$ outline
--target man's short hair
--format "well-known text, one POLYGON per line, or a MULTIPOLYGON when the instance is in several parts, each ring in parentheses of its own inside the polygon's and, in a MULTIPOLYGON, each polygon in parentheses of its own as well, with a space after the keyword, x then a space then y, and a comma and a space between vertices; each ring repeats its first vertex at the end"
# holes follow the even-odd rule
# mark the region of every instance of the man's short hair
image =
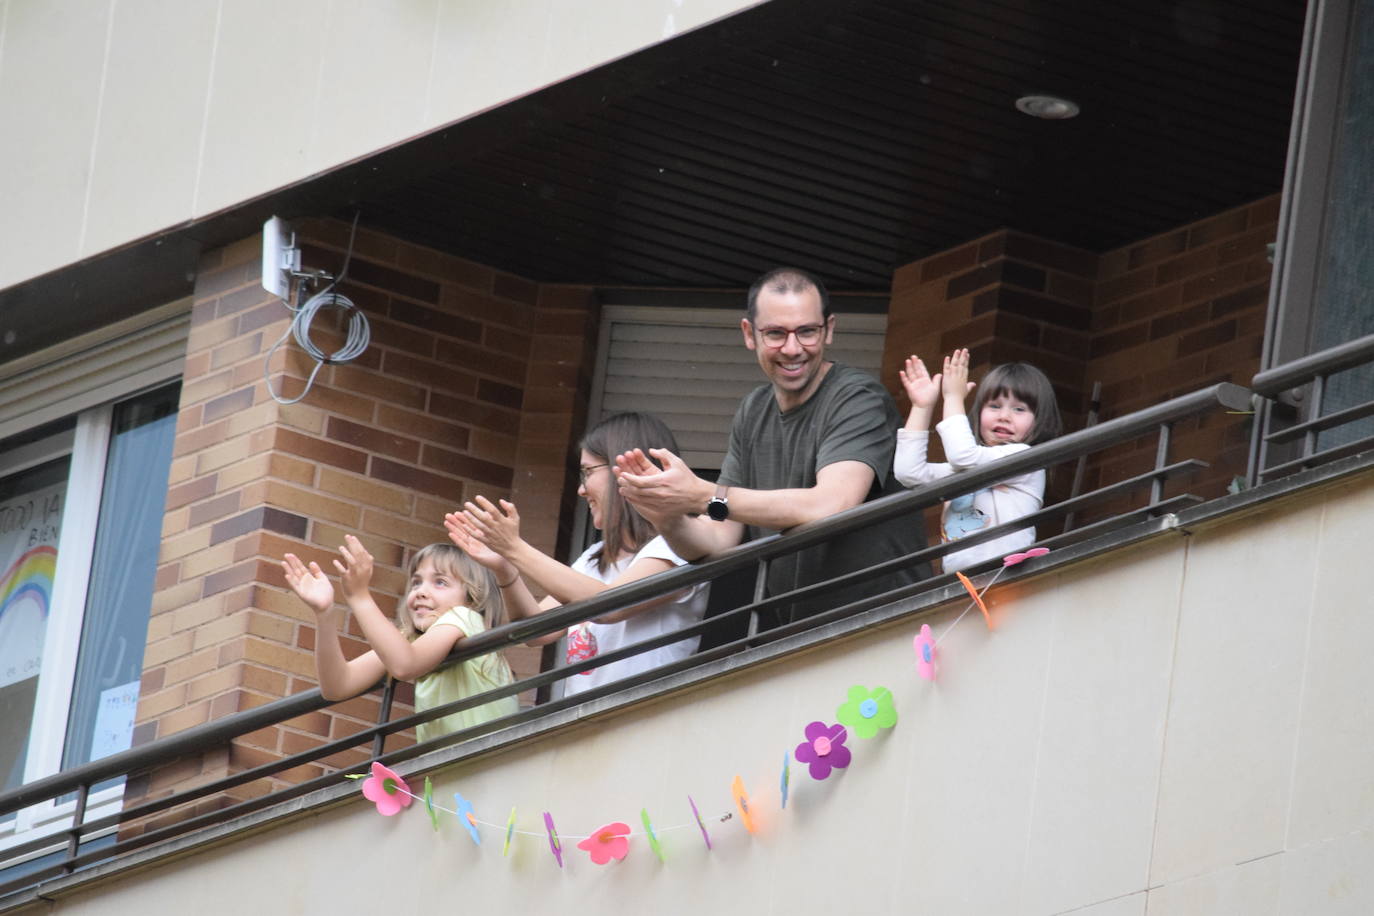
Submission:
POLYGON ((757 300, 760 293, 766 289, 776 293, 801 293, 809 289, 816 289, 820 300, 823 320, 828 320, 831 314, 828 293, 824 284, 820 278, 800 269, 788 267, 777 267, 763 274, 754 282, 749 291, 747 302, 747 316, 751 324, 756 323, 757 300))

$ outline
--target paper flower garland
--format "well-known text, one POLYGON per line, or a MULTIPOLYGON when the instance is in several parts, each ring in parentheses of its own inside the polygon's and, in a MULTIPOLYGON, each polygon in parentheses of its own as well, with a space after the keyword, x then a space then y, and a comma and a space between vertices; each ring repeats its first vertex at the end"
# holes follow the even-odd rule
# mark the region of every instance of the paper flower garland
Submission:
POLYGON ((688 795, 689 804, 701 833, 707 849, 711 851, 712 847, 711 839, 699 812, 692 798, 688 795))
POLYGON ((750 834, 757 832, 757 826, 750 808, 747 792, 740 776, 737 774, 732 784, 732 794, 743 823, 750 834))
POLYGON ((936 643, 928 624, 923 624, 919 633, 914 639, 913 643, 917 658, 916 664, 917 672, 923 678, 930 681, 934 681, 937 673, 936 650, 936 643))
POLYGON ((433 803, 433 789, 431 779, 428 775, 425 778, 423 800, 425 807, 433 828, 437 833, 439 829, 439 821, 438 812, 433 803))
POLYGON ((1015 565, 1026 560, 1046 555, 1050 552, 1050 548, 1040 547, 1033 547, 1024 552, 1016 553, 1004 557, 1004 567, 1015 565))
POLYGON ((817 780, 825 780, 835 768, 846 768, 851 761, 852 756, 850 750, 843 745, 848 733, 843 725, 828 725, 818 720, 807 725, 804 732, 806 740, 796 747, 795 756, 798 762, 810 764, 810 775, 817 780))
POLYGON ((502 853, 503 857, 507 855, 510 847, 512 837, 515 830, 516 818, 516 807, 512 806, 508 819, 502 853))
POLYGON ((466 828, 473 842, 477 845, 481 846, 481 838, 478 830, 474 807, 472 803, 464 798, 461 794, 454 793, 458 817, 466 828))
POLYGON ((974 603, 981 611, 989 630, 995 630, 995 625, 992 620, 988 609, 979 593, 975 588, 970 580, 961 572, 956 571, 956 576, 970 595, 974 603))
POLYGON ((612 859, 619 861, 624 859, 628 853, 628 842, 629 826, 619 821, 604 826, 582 841, 576 846, 588 852, 593 862, 600 865, 608 864, 612 859))
POLYGON ((897 716, 891 692, 886 687, 878 687, 871 691, 862 686, 850 686, 847 702, 838 708, 836 715, 838 721, 851 729, 862 739, 872 738, 882 729, 892 728, 896 723, 897 716))
POLYGON ((562 847, 557 834, 550 812, 544 812, 543 816, 549 841, 550 849, 560 868, 563 868, 563 862, 562 847))
POLYGON ((385 816, 392 816, 410 805, 413 799, 403 778, 378 762, 373 762, 371 766, 371 776, 363 782, 362 789, 363 796, 374 802, 379 813, 385 816))
POLYGON ((660 842, 654 829, 647 811, 647 809, 641 809, 641 821, 645 831, 645 835, 652 850, 661 862, 667 862, 660 842))
MULTIPOLYGON (((845 744, 851 729, 863 740, 876 736, 880 730, 894 727, 898 718, 892 693, 888 688, 856 685, 849 687, 846 700, 836 711, 837 725, 814 720, 804 728, 805 740, 795 747, 796 761, 807 765, 812 779, 826 780, 834 770, 847 768, 852 761, 852 751, 845 744)), ((401 776, 378 762, 371 763, 370 774, 342 774, 348 779, 362 780, 362 794, 375 805, 380 815, 393 816, 419 798, 435 830, 439 830, 438 815, 442 810, 458 816, 475 845, 481 845, 479 826, 499 827, 477 819, 472 803, 456 792, 453 796, 457 807, 453 812, 434 804, 432 779, 425 777, 423 796, 413 794, 401 776)), ((622 860, 629 854, 630 827, 618 821, 605 825, 577 844, 599 866, 622 860)), ((1003 565, 980 593, 963 573, 956 575, 973 600, 943 635, 942 640, 975 605, 981 610, 990 630, 995 626, 982 597, 1007 568, 1050 552, 1044 547, 1006 556, 1003 565)), ((938 641, 934 638, 929 625, 924 625, 913 640, 918 673, 927 680, 936 679, 938 641)), ((730 789, 743 826, 752 834, 758 831, 759 825, 741 777, 736 774, 730 789)), ((663 847, 646 808, 640 812, 644 838, 660 862, 667 862, 663 847)), ((550 812, 544 811, 543 818, 549 848, 560 868, 564 868, 563 847, 550 812)), ((791 756, 785 751, 779 778, 781 808, 785 809, 789 800, 791 756)), ((502 855, 508 855, 514 835, 540 836, 535 832, 516 830, 516 810, 513 806, 506 824, 502 855)), ((693 817, 708 851, 714 846, 696 802, 687 795, 693 817)), ((665 828, 671 830, 690 827, 690 822, 665 828)), ((722 821, 732 817, 728 813, 721 816, 722 821)))

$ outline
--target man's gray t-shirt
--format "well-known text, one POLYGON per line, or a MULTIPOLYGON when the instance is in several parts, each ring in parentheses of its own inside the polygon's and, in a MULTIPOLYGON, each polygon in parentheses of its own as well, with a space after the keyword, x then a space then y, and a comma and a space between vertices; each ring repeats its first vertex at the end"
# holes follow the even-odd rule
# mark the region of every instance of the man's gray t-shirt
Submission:
MULTIPOLYGON (((834 363, 808 401, 784 414, 779 408, 771 385, 763 385, 744 398, 732 422, 728 449, 718 481, 722 484, 758 490, 770 490, 813 487, 819 470, 838 461, 861 461, 874 471, 874 482, 865 501, 903 490, 893 475, 892 466, 899 417, 891 396, 871 374, 834 363)), ((769 594, 776 594, 915 551, 925 544, 920 517, 898 518, 770 563, 769 594)), ((929 573, 924 565, 915 570, 905 569, 800 603, 780 614, 782 620, 809 615, 915 581, 929 573)), ((776 532, 746 525, 746 540, 776 532)))

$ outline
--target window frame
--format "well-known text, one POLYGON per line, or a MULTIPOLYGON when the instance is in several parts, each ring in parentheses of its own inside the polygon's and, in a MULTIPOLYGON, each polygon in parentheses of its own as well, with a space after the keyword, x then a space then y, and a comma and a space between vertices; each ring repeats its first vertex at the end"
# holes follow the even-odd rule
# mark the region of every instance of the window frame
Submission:
POLYGON ((1289 149, 1274 258, 1275 264, 1261 370, 1287 363, 1310 352, 1312 337, 1311 321, 1320 280, 1321 259, 1326 245, 1325 231, 1331 180, 1347 101, 1345 90, 1356 36, 1353 27, 1361 0, 1315 0, 1309 5, 1296 91, 1289 149))
MULTIPOLYGON (((1260 365, 1261 372, 1311 353, 1323 253, 1327 246, 1326 231, 1328 204, 1347 98, 1345 92, 1357 37, 1353 28, 1362 0, 1310 0, 1305 23, 1279 217, 1273 255, 1274 264, 1260 365)), ((1279 406, 1258 399, 1246 480, 1255 483, 1263 469, 1297 456, 1299 442, 1273 446, 1263 436, 1314 417, 1321 405, 1311 403, 1310 386, 1282 394, 1279 406)))
MULTIPOLYGON (((0 478, 66 456, 70 456, 53 588, 23 775, 25 784, 61 771, 84 623, 116 406, 180 379, 183 375, 191 299, 183 299, 0 368, 0 404, 20 404, 24 409, 0 423, 0 439, 7 439, 67 417, 75 417, 74 427, 0 452, 0 478)), ((74 801, 59 799, 31 806, 0 822, 0 849, 63 829, 72 818, 74 801)), ((87 819, 116 811, 122 803, 123 781, 91 794, 87 804, 87 819)))

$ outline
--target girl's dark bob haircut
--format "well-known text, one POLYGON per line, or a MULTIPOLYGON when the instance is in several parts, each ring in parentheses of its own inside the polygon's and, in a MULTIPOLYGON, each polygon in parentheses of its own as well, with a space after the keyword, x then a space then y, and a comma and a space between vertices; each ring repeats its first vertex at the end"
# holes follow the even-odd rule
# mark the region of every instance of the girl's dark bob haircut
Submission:
POLYGON ((974 401, 969 411, 970 424, 975 431, 980 430, 979 419, 985 403, 995 396, 1011 396, 1025 403, 1034 414, 1034 422, 1024 442, 1028 445, 1034 445, 1055 438, 1063 432, 1063 424, 1052 385, 1042 371, 1026 363, 1017 362, 999 365, 992 369, 979 385, 974 401))

